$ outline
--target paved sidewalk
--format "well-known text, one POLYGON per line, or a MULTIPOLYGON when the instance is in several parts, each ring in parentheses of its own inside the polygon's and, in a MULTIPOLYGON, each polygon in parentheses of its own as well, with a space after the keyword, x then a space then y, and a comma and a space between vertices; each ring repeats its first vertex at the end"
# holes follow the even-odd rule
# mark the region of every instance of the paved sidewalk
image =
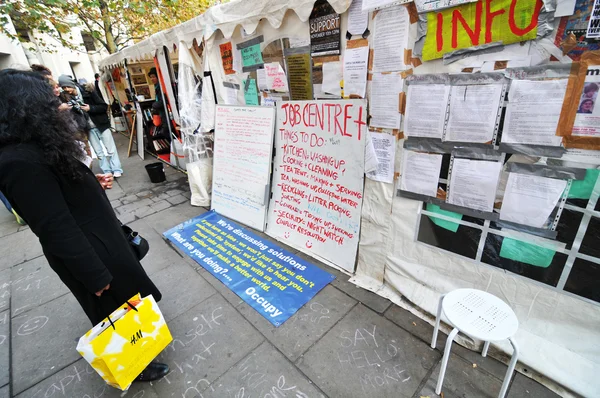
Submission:
MULTIPOLYGON (((194 397, 268 398, 291 397, 433 397, 445 339, 442 335, 437 350, 428 346, 433 327, 386 300, 347 282, 348 277, 311 259, 338 277, 278 329, 273 326, 190 258, 183 256, 162 238, 162 232, 207 210, 189 206, 189 191, 185 175, 167 167, 167 183, 151 184, 143 166, 154 159, 142 161, 135 154, 126 159, 126 139, 115 135, 126 173, 107 194, 120 218, 149 241, 151 250, 142 263, 164 295, 160 305, 175 340, 158 358, 171 366, 171 373, 159 382, 150 384, 134 384, 126 394, 106 386, 75 350, 76 342, 91 326, 75 300, 47 264, 37 239, 27 227, 19 227, 7 212, 0 211, 0 370, 0 397, 129 397, 133 398, 194 397)), ((506 367, 499 362, 455 345, 444 385, 444 397, 496 397, 499 391, 506 367)), ((508 397, 553 397, 557 395, 521 374, 515 374, 508 397)))

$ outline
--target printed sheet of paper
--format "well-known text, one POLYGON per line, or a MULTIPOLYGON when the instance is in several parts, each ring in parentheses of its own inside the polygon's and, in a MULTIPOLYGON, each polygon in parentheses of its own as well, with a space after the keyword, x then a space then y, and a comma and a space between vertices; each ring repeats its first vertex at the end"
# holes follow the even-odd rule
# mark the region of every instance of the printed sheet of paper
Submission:
POLYGON ((289 76, 290 94, 291 100, 309 100, 313 98, 313 92, 311 76, 311 57, 310 53, 300 53, 286 56, 287 71, 289 76))
POLYGON ((590 65, 588 68, 581 97, 579 99, 579 103, 572 132, 572 136, 595 137, 600 137, 600 103, 597 107, 595 102, 598 102, 598 93, 600 90, 600 65, 590 65))
POLYGON ((379 133, 370 134, 377 159, 378 164, 375 170, 365 174, 372 180, 388 183, 393 183, 394 179, 394 165, 396 145, 396 139, 394 135, 379 133))
POLYGON ((341 62, 327 62, 322 65, 323 75, 323 82, 321 88, 322 92, 328 94, 334 95, 340 97, 341 95, 342 66, 341 62))
POLYGON ((404 156, 402 169, 400 189, 406 191, 433 197, 436 197, 443 155, 439 154, 432 154, 422 153, 405 150, 403 154, 404 156))
MULTIPOLYGON (((365 97, 367 77, 369 51, 368 42, 364 40, 366 45, 364 46, 353 48, 346 48, 344 56, 343 70, 344 88, 344 97, 357 96, 361 98, 365 97)), ((349 44, 353 42, 349 41, 346 43, 349 44)))
POLYGON ((362 6, 363 0, 353 0, 348 11, 348 32, 352 35, 361 35, 367 30, 368 26, 368 19, 369 15, 368 11, 363 11, 362 6))
POLYGON ((378 163, 377 156, 372 139, 372 133, 367 129, 367 136, 365 146, 365 173, 373 172, 377 170, 378 163))
POLYGON ((370 11, 381 8, 389 6, 394 4, 398 4, 407 2, 407 0, 363 0, 362 5, 362 10, 365 11, 370 11))
POLYGON ((450 86, 439 84, 427 84, 423 85, 409 85, 407 95, 407 99, 404 122, 404 128, 406 136, 437 138, 441 139, 443 134, 446 111, 450 90, 450 86))
POLYGON ((258 88, 261 92, 262 91, 268 90, 267 83, 267 78, 266 71, 263 67, 263 69, 257 69, 257 80, 258 88))
POLYGON ((449 188, 448 203, 485 212, 492 212, 501 169, 503 163, 497 162, 455 158, 452 166, 451 179, 449 188))
POLYGON ((454 7, 466 3, 477 1, 478 0, 413 0, 417 8, 418 13, 432 11, 445 8, 454 7))
POLYGON ((370 100, 370 109, 371 115, 370 126, 383 128, 398 129, 400 124, 399 101, 399 94, 403 88, 403 80, 398 73, 384 74, 375 72, 372 76, 372 82, 370 100))
POLYGON ((502 136, 502 142, 539 145, 560 146, 563 138, 555 135, 563 103, 568 79, 538 81, 513 80, 508 95, 509 102, 507 107, 502 136))
POLYGON ((240 90, 230 87, 225 86, 227 87, 224 87, 225 91, 225 96, 224 100, 227 105, 238 105, 239 101, 238 100, 238 91, 240 90))
POLYGON ((556 179, 524 174, 510 173, 507 184, 500 213, 500 219, 507 221, 539 228, 543 228, 562 195, 567 184, 567 180, 556 179))
POLYGON ((404 51, 408 46, 408 32, 410 24, 408 10, 403 6, 395 6, 378 11, 374 19, 375 31, 372 44, 374 57, 373 66, 374 72, 385 72, 398 71, 406 69, 404 62, 404 51))
POLYGON ((600 0, 595 0, 592 13, 591 13, 588 25, 586 34, 586 38, 600 38, 600 0))
POLYGON ((449 115, 445 139, 447 141, 482 143, 492 142, 503 86, 500 84, 483 85, 452 86, 451 93, 449 115))
POLYGON ((288 88, 287 79, 285 72, 278 61, 272 63, 268 63, 264 65, 264 69, 266 74, 266 81, 267 89, 274 91, 281 92, 289 92, 288 88))

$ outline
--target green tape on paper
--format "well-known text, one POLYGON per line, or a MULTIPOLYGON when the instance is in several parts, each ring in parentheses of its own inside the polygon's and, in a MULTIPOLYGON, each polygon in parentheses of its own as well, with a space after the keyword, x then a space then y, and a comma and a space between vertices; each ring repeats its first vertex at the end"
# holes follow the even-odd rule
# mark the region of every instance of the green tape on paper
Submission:
POLYGON ((244 93, 245 101, 246 105, 259 105, 258 100, 258 93, 256 84, 255 79, 250 79, 247 89, 246 86, 246 80, 243 81, 244 93))
MULTIPOLYGON (((453 212, 441 209, 438 205, 430 204, 428 203, 426 206, 426 210, 434 213, 453 218, 460 220, 462 220, 463 215, 458 213, 453 212)), ((435 225, 453 232, 457 232, 459 225, 460 224, 448 221, 435 217, 428 216, 435 225)))
POLYGON ((500 253, 500 257, 528 264, 539 267, 545 268, 549 267, 556 252, 554 250, 538 246, 533 244, 510 238, 505 237, 502 242, 500 253))
POLYGON ((568 194, 568 198, 575 199, 589 199, 591 195, 598 177, 600 170, 596 169, 587 169, 585 178, 582 180, 573 180, 571 187, 568 194))
POLYGON ((259 65, 263 64, 263 60, 260 48, 260 43, 255 44, 245 48, 241 49, 241 52, 243 67, 250 67, 255 65, 259 65))

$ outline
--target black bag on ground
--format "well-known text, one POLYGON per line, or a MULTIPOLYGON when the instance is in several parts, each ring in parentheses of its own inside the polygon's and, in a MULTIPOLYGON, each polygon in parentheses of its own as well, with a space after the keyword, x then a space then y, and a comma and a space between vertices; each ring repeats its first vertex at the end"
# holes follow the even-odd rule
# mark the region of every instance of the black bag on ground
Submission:
POLYGON ((131 228, 123 224, 122 223, 121 227, 126 238, 130 246, 136 255, 139 261, 145 257, 149 250, 149 245, 148 241, 139 235, 138 232, 133 231, 131 228))

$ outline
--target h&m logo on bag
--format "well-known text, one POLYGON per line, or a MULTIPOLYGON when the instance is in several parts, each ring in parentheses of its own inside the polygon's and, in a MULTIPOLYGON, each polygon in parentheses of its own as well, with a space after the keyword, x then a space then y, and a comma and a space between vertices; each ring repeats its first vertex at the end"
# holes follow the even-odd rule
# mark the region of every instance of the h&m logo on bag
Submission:
POLYGON ((136 344, 138 340, 139 340, 143 337, 141 329, 138 331, 132 336, 130 341, 131 345, 132 345, 136 344))

